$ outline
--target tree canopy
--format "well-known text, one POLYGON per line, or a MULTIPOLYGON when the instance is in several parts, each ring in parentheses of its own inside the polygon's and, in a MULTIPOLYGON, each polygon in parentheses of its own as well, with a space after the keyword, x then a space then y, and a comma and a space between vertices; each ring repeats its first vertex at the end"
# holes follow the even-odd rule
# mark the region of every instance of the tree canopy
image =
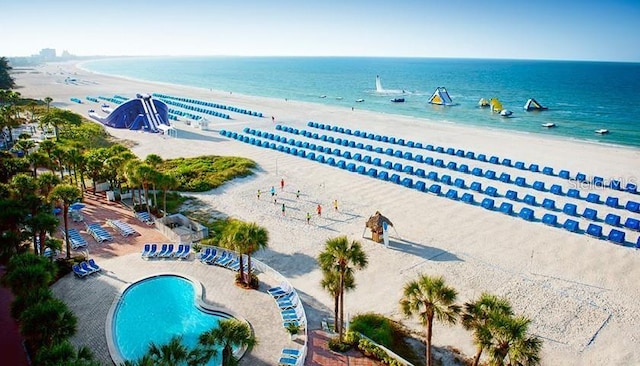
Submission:
POLYGON ((9 64, 8 58, 4 57, 0 57, 0 89, 6 90, 11 89, 15 87, 15 83, 13 79, 8 72, 13 68, 9 64))

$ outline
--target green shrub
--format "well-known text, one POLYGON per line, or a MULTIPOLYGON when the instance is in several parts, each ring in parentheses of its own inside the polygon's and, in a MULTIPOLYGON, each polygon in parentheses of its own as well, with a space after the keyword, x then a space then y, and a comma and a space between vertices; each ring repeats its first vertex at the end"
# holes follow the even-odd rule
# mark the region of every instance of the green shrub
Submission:
POLYGON ((334 337, 329 340, 328 345, 331 350, 337 352, 343 353, 348 351, 353 347, 349 344, 344 342, 340 342, 339 338, 338 337, 334 337))
POLYGON ((392 346, 394 338, 394 324, 388 319, 381 315, 373 313, 358 314, 353 318, 350 324, 350 329, 359 332, 363 334, 377 343, 382 345, 388 348, 392 346))
POLYGON ((181 191, 200 192, 207 191, 218 187, 226 182, 235 178, 247 176, 253 174, 251 170, 257 166, 254 161, 245 158, 237 157, 209 156, 202 156, 193 158, 180 158, 167 160, 162 163, 160 170, 165 173, 173 174, 181 185, 177 189, 181 191))

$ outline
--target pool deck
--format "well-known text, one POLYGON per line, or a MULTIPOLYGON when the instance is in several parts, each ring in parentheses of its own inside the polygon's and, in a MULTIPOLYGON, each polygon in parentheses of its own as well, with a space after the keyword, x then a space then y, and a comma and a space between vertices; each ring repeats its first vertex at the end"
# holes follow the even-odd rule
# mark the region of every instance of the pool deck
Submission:
MULTIPOLYGON (((221 308, 246 319, 252 326, 259 344, 242 358, 241 365, 276 365, 283 348, 300 348, 302 339, 291 337, 283 326, 278 308, 272 298, 265 290, 278 284, 277 280, 266 274, 259 274, 260 287, 257 291, 241 289, 234 284, 236 272, 220 267, 204 264, 197 260, 193 252, 188 260, 164 259, 142 259, 140 254, 145 243, 160 243, 169 242, 158 230, 137 220, 133 212, 120 203, 107 201, 104 195, 85 192, 83 214, 84 222, 76 222, 69 221, 69 228, 76 228, 88 243, 88 248, 73 251, 72 255, 82 253, 92 258, 102 267, 102 271, 82 279, 70 274, 61 279, 52 286, 52 290, 57 297, 65 301, 78 319, 78 331, 71 341, 78 346, 87 346, 93 351, 97 361, 104 365, 113 365, 106 337, 106 325, 109 312, 117 296, 130 284, 144 278, 160 274, 180 274, 200 282, 203 286, 204 301, 214 307, 221 308), (98 244, 86 231, 84 223, 97 222, 113 235, 114 240, 98 244), (139 233, 125 238, 106 224, 106 219, 117 219, 127 223, 139 233)), ((324 315, 305 305, 310 326, 306 365, 377 365, 357 352, 342 355, 328 350, 327 344, 328 336, 320 330, 320 319, 324 315)), ((302 300, 306 303, 306 294, 300 294, 302 300)))

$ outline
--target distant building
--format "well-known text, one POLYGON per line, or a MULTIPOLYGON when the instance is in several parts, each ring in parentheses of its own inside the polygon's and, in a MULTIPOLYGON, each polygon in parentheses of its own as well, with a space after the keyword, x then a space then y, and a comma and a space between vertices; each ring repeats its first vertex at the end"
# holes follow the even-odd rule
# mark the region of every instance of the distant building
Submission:
POLYGON ((47 48, 43 48, 39 53, 40 58, 44 61, 51 61, 56 59, 56 51, 55 49, 47 48))

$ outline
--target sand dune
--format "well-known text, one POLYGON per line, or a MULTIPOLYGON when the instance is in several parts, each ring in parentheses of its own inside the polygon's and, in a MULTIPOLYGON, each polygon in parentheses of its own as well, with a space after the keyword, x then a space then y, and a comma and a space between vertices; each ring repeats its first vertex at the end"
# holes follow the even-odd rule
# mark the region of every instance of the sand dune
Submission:
MULTIPOLYGON (((72 97, 158 92, 226 103, 265 113, 266 119, 231 113, 232 120, 211 118, 208 132, 177 122, 178 138, 112 129, 107 130, 116 137, 138 142, 133 151, 142 157, 153 152, 167 158, 209 154, 242 156, 255 160, 260 167, 254 176, 229 183, 216 190, 195 195, 214 209, 244 220, 254 221, 269 229, 271 239, 268 250, 256 256, 288 277, 300 292, 309 312, 310 327, 320 327, 319 320, 332 313, 332 299, 319 286, 321 275, 314 260, 327 238, 343 234, 362 241, 369 256, 369 266, 356 274, 357 289, 347 295, 346 305, 349 315, 372 310, 402 320, 397 306, 403 284, 422 273, 441 275, 459 291, 459 302, 467 301, 486 291, 509 297, 517 311, 533 319, 532 332, 544 339, 543 365, 627 365, 640 363, 640 284, 640 255, 632 246, 638 240, 638 232, 617 228, 626 233, 627 247, 539 223, 543 213, 555 213, 562 223, 568 216, 559 211, 551 212, 539 206, 543 198, 554 198, 558 207, 575 202, 580 214, 586 206, 597 209, 600 221, 609 213, 638 218, 640 214, 531 189, 415 162, 411 165, 459 179, 497 188, 496 206, 510 201, 517 213, 526 204, 505 199, 507 189, 515 190, 521 198, 528 194, 537 196, 536 223, 429 194, 287 154, 228 139, 217 132, 222 129, 241 132, 245 126, 327 146, 337 146, 276 130, 276 123, 387 148, 399 149, 474 167, 525 177, 529 185, 538 179, 548 187, 554 184, 579 189, 583 198, 589 192, 599 193, 602 200, 609 196, 619 197, 621 203, 640 200, 639 195, 579 184, 564 179, 483 162, 308 128, 305 123, 311 120, 439 146, 456 148, 527 162, 562 169, 629 182, 638 180, 640 150, 468 127, 434 121, 327 106, 116 78, 90 73, 68 64, 51 64, 38 68, 39 74, 32 73, 16 75, 21 94, 35 98, 54 97, 54 105, 83 113, 96 105, 90 102, 80 105, 68 101, 72 97), (377 210, 391 219, 395 229, 389 249, 362 237, 366 219, 377 210), (274 204, 268 191, 274 185, 278 191, 278 204, 274 204), (315 215, 316 204, 323 205, 323 217, 315 215), (63 82, 70 74, 80 82, 72 84, 63 82), (340 203, 337 213, 331 205, 335 198, 340 203), (306 224, 306 212, 312 213, 311 225, 306 224), (278 188, 281 177, 285 180, 285 190, 278 188), (287 205, 286 215, 282 217, 281 204, 287 205), (258 188, 263 192, 259 201, 256 195, 258 188), (302 192, 299 200, 294 196, 298 189, 302 192)), ((445 327, 437 325, 433 343, 454 346, 471 356, 473 351, 470 335, 459 326, 445 327)), ((406 165, 406 160, 372 152, 367 154, 406 165)), ((590 222, 584 218, 574 217, 584 231, 590 222)), ((607 235, 612 226, 597 221, 607 235)), ((403 320, 407 325, 420 329, 415 320, 403 320)), ((432 183, 426 179, 399 173, 401 177, 410 177, 432 183)), ((476 192, 476 201, 488 197, 476 192)), ((443 193, 452 187, 442 184, 443 193)), ((458 188, 460 194, 471 191, 458 188)))

